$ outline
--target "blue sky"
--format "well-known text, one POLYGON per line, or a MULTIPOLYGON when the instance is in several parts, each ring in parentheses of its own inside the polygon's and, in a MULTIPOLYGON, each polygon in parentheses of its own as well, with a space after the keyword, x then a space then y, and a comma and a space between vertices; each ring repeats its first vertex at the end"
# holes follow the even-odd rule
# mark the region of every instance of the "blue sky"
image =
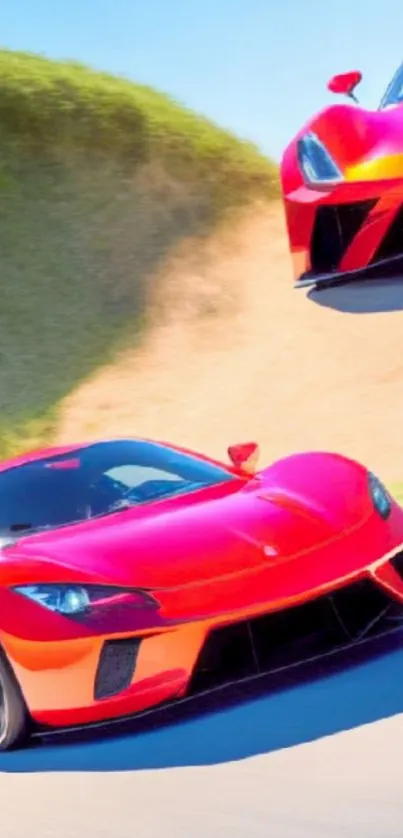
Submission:
POLYGON ((402 62, 403 0, 243 0, 2 0, 0 42, 6 47, 37 52, 56 58, 73 58, 98 68, 121 74, 166 91, 180 101, 254 142, 266 153, 278 159, 286 142, 306 119, 334 98, 326 90, 326 82, 333 73, 360 68, 365 77, 358 93, 363 104, 375 107, 395 69, 402 62))

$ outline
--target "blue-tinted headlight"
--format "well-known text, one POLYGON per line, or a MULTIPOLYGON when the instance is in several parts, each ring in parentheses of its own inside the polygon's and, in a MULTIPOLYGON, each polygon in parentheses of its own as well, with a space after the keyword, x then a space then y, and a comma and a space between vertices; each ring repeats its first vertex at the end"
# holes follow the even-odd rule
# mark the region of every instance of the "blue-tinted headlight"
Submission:
POLYGON ((379 479, 374 474, 369 473, 368 477, 369 489, 374 508, 383 519, 387 519, 391 512, 392 503, 388 492, 379 479))
POLYGON ((312 187, 319 187, 332 186, 342 182, 343 176, 339 168, 329 153, 324 145, 314 132, 310 132, 298 140, 297 147, 298 161, 305 181, 312 187))
POLYGON ((64 585, 40 584, 38 585, 24 585, 15 587, 14 590, 41 605, 55 612, 66 616, 70 616, 85 612, 92 602, 87 591, 84 587, 76 585, 64 585))

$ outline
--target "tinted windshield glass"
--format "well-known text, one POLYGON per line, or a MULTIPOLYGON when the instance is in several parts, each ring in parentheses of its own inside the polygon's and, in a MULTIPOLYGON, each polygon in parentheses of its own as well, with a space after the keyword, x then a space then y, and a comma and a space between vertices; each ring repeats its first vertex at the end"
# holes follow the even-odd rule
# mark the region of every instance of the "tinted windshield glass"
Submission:
POLYGON ((28 533, 43 528, 60 526, 107 514, 129 505, 139 505, 236 479, 229 471, 192 456, 178 452, 168 447, 149 442, 121 440, 94 444, 86 448, 64 455, 40 460, 0 472, 0 533, 28 533))
POLYGON ((388 106, 398 104, 403 104, 403 63, 397 71, 386 91, 380 105, 380 110, 388 106))

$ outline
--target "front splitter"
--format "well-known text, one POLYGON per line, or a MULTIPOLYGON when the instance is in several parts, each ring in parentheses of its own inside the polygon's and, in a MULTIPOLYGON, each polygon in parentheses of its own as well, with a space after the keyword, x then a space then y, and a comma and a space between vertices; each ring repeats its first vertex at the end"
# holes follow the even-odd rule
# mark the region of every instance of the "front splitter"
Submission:
POLYGON ((396 256, 382 260, 374 264, 350 271, 336 272, 337 271, 321 274, 304 274, 294 285, 295 289, 308 287, 323 288, 349 283, 353 281, 362 281, 370 279, 387 279, 393 277, 403 277, 403 253, 396 256))

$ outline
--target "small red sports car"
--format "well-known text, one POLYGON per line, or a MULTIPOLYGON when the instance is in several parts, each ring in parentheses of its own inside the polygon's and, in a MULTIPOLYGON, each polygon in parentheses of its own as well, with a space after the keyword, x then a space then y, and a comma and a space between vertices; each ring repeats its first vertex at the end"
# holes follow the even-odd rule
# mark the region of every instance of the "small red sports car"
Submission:
POLYGON ((354 91, 361 78, 361 73, 357 71, 334 76, 327 86, 333 93, 343 93, 355 101, 325 108, 308 122, 286 148, 281 165, 281 178, 289 240, 297 287, 318 286, 372 276, 383 276, 402 272, 403 264, 403 64, 391 82, 377 110, 371 111, 359 106, 354 91))
POLYGON ((5 750, 22 744, 31 732, 85 725, 128 716, 167 701, 210 690, 222 684, 276 671, 403 628, 403 512, 379 480, 362 465, 336 454, 312 452, 287 457, 257 471, 258 446, 253 443, 228 448, 229 464, 168 444, 138 439, 119 439, 35 452, 0 464, 0 748, 5 750))

